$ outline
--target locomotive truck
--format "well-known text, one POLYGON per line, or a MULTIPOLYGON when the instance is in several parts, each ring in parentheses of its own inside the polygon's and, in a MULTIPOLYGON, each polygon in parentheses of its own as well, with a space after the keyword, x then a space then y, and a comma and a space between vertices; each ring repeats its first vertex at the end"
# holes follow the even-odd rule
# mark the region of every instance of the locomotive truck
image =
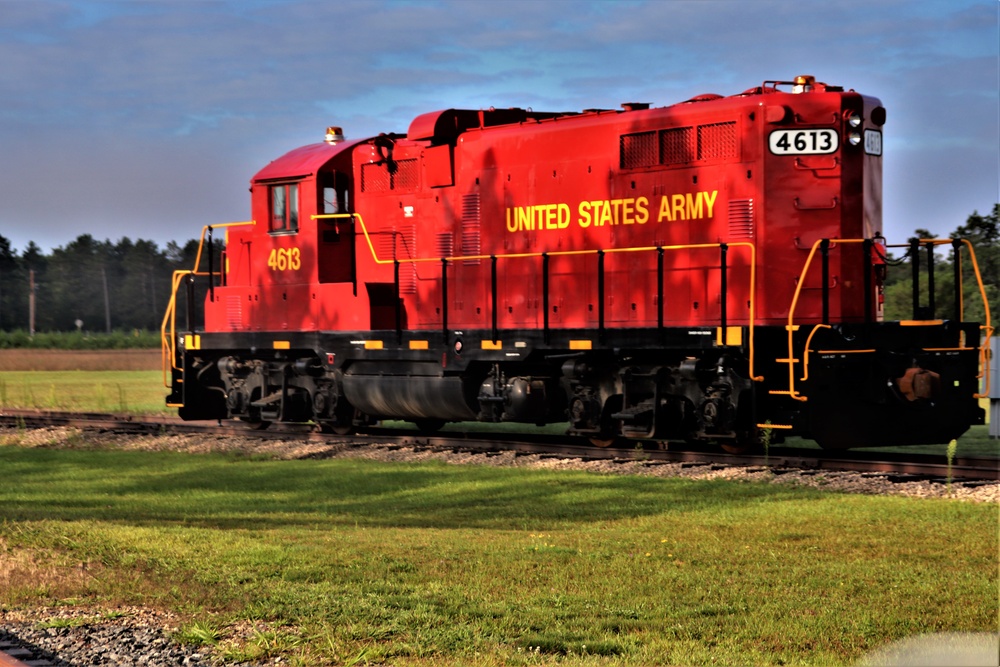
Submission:
MULTIPOLYGON (((882 231, 882 147, 886 111, 878 99, 800 75, 791 81, 771 81, 732 96, 706 94, 663 108, 640 102, 576 112, 541 112, 516 108, 450 109, 418 115, 405 131, 346 141, 340 128, 330 127, 323 141, 293 150, 262 168, 251 180, 251 221, 206 226, 194 269, 177 273, 162 332, 167 400, 184 420, 239 419, 259 428, 274 422, 314 422, 321 430, 345 433, 388 419, 411 421, 427 432, 453 421, 567 423, 568 432, 604 446, 621 439, 711 441, 737 451, 773 434, 808 436, 826 447, 944 443, 985 420, 979 401, 990 322, 980 279, 987 322, 965 322, 960 297, 953 312, 939 313, 914 279, 914 319, 884 322, 882 297, 887 247, 882 231), (178 299, 197 280, 208 282, 201 326, 178 324, 178 299), (224 233, 224 251, 214 252, 213 233, 224 233)), ((915 272, 923 245, 952 244, 956 266, 976 260, 970 243, 925 240, 909 248, 915 272)))

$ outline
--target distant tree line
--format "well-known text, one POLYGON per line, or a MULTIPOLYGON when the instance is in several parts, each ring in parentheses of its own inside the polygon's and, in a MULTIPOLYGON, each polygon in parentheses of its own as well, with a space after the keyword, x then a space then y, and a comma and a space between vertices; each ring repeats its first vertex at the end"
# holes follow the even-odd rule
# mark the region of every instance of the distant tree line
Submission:
MULTIPOLYGON (((181 245, 171 241, 163 250, 152 241, 123 238, 117 242, 95 240, 91 235, 85 234, 47 254, 32 241, 20 255, 5 237, 0 234, 0 331, 31 331, 30 296, 34 293, 34 332, 109 332, 113 330, 159 330, 171 293, 172 274, 176 270, 193 268, 199 245, 198 240, 191 240, 181 245)), ((201 279, 195 303, 201 303, 208 281, 201 279)), ((220 249, 216 246, 216 259, 220 249)))
MULTIPOLYGON (((29 331, 29 295, 33 281, 35 301, 34 332, 94 332, 159 330, 170 295, 173 271, 193 269, 200 242, 191 239, 182 245, 170 241, 162 250, 154 241, 122 239, 115 243, 96 240, 87 233, 46 255, 33 241, 19 254, 5 237, 0 234, 0 331, 29 331)), ((1000 204, 996 204, 989 215, 973 214, 949 236, 969 239, 975 248, 978 264, 995 319, 1000 309, 1000 204)), ((890 249, 884 291, 886 320, 913 319, 911 251, 890 249)), ((951 319, 955 302, 953 252, 948 244, 935 247, 935 317, 951 319)), ((964 251, 961 267, 965 320, 982 322, 984 314, 972 263, 964 251)), ((185 327, 186 290, 180 289, 178 308, 179 326, 185 327)), ((207 288, 206 279, 197 280, 193 304, 202 304, 207 288)), ((920 277, 921 304, 929 303, 926 269, 920 277)), ((921 266, 927 269, 927 249, 922 244, 917 253, 921 266)), ((913 239, 932 238, 928 231, 918 228, 913 239)), ((194 326, 200 326, 200 307, 194 307, 194 326)), ((223 248, 217 240, 214 249, 216 259, 223 248)), ((201 269, 207 269, 207 258, 202 257, 201 269)))

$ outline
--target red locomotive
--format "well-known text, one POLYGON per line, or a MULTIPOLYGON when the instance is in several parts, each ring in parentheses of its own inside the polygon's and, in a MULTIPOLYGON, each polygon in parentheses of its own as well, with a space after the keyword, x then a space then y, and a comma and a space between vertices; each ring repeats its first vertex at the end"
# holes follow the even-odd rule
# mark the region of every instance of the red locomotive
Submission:
POLYGON ((173 389, 167 400, 186 419, 238 418, 262 426, 275 421, 311 422, 339 433, 383 419, 409 420, 430 431, 449 421, 569 422, 569 431, 603 445, 617 438, 715 440, 732 449, 755 443, 763 428, 810 437, 829 447, 947 442, 985 419, 978 402, 984 324, 964 322, 960 311, 940 320, 921 306, 913 321, 882 322, 880 300, 885 248, 881 233, 882 128, 887 115, 879 100, 802 76, 790 82, 770 81, 734 96, 704 95, 662 109, 632 102, 617 110, 547 113, 520 109, 446 110, 418 116, 406 132, 348 141, 333 127, 324 142, 296 149, 265 166, 252 180, 252 222, 225 224, 225 253, 207 258, 174 285, 201 274, 210 280, 202 331, 176 332, 174 298, 164 323, 164 350, 173 389))

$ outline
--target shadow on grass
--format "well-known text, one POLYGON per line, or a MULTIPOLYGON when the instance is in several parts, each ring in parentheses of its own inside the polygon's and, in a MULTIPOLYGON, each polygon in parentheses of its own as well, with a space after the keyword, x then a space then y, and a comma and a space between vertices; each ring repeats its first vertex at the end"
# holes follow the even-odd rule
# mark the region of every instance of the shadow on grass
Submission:
POLYGON ((451 529, 474 528, 519 529, 608 521, 665 513, 677 513, 812 496, 820 492, 767 485, 602 475, 577 472, 447 465, 442 463, 402 464, 346 459, 319 461, 261 461, 219 456, 128 452, 47 450, 0 447, 0 464, 9 480, 0 487, 0 520, 99 520, 141 525, 172 524, 213 528, 271 529, 286 526, 385 526, 451 529))

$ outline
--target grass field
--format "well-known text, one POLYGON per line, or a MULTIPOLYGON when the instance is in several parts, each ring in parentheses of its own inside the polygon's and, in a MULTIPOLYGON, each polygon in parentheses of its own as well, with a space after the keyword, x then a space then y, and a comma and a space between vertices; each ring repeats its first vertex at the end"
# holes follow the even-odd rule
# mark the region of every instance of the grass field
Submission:
POLYGON ((68 350, 0 349, 0 408, 40 409, 91 412, 117 412, 135 414, 170 414, 165 405, 166 390, 160 369, 160 351, 147 349, 125 350, 68 350))
POLYGON ((0 407, 87 412, 110 412, 134 414, 170 414, 165 404, 167 389, 163 386, 162 373, 158 371, 125 371, 73 370, 69 371, 12 371, 0 372, 0 407))
POLYGON ((0 606, 148 604, 179 610, 187 619, 177 637, 210 645, 230 660, 282 656, 291 665, 460 665, 845 664, 894 639, 935 631, 997 631, 997 507, 949 501, 843 495, 811 489, 735 482, 607 476, 575 472, 344 460, 276 461, 230 456, 92 450, 84 437, 56 448, 19 447, 19 434, 9 431, 0 447, 0 606))

